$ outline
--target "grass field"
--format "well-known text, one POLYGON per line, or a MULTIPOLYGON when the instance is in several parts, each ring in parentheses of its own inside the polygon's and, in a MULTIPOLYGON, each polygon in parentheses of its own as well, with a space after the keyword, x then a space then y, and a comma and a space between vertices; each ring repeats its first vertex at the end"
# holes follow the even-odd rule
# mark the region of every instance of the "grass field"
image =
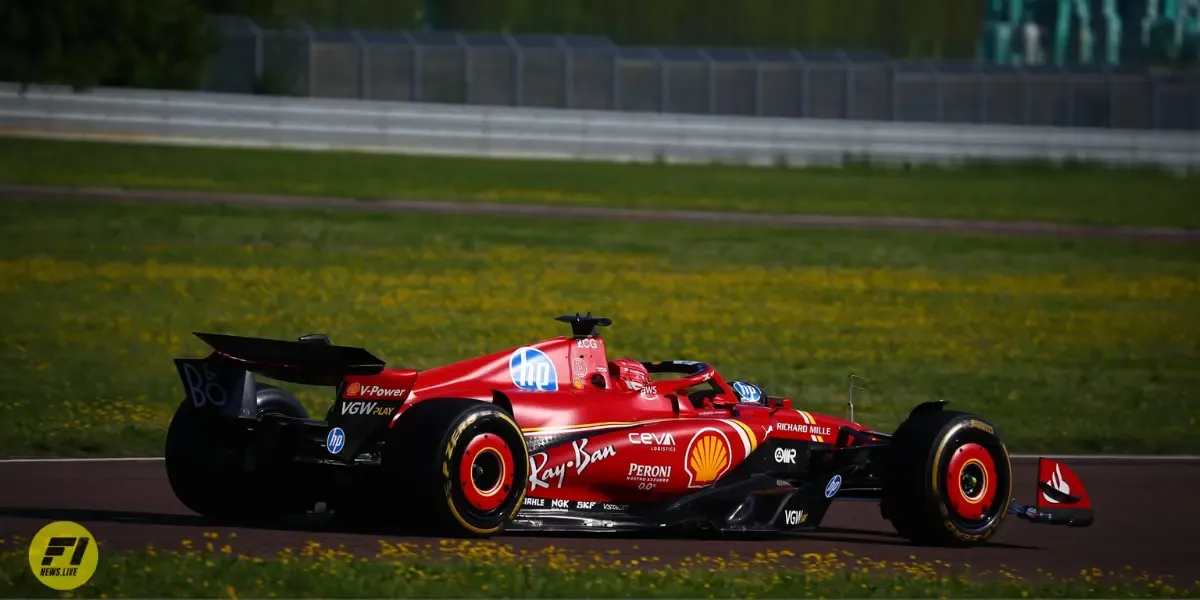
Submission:
MULTIPOLYGON (((1200 248, 1193 246, 744 228, 420 215, 370 215, 207 207, 130 206, 12 201, 0 205, 0 455, 159 454, 169 415, 181 396, 170 358, 206 353, 192 330, 290 338, 309 332, 328 332, 336 343, 365 346, 395 366, 422 368, 564 333, 558 314, 589 310, 616 320, 606 332, 612 356, 707 359, 728 377, 758 381, 768 392, 789 395, 806 409, 843 414, 848 374, 867 376, 869 393, 857 395, 857 419, 888 430, 917 402, 942 398, 995 419, 1013 451, 1199 452, 1200 248)), ((322 391, 289 386, 319 415, 330 400, 322 391)))
POLYGON ((755 556, 741 559, 697 558, 670 564, 651 556, 569 554, 549 547, 539 552, 518 553, 508 546, 485 542, 446 542, 435 546, 381 542, 378 552, 365 556, 313 543, 266 558, 240 554, 235 540, 207 537, 177 548, 101 554, 95 576, 81 588, 61 594, 36 581, 29 567, 26 541, 14 540, 0 549, 0 595, 7 597, 75 597, 288 598, 311 597, 350 598, 382 597, 509 598, 991 598, 1183 598, 1200 596, 1200 582, 1178 582, 1143 572, 1094 570, 1070 575, 1052 573, 1032 579, 1014 571, 978 572, 960 568, 956 574, 947 572, 945 563, 878 561, 841 552, 797 556, 765 549, 755 556))
POLYGON ((211 149, 0 138, 0 183, 161 188, 375 198, 455 199, 469 201, 790 213, 814 213, 1001 220, 1038 220, 1069 223, 1200 227, 1200 175, 1183 178, 1157 172, 1119 172, 1093 168, 1011 167, 976 167, 953 170, 925 169, 916 170, 856 168, 770 169, 724 166, 629 165, 392 156, 264 150, 211 149))

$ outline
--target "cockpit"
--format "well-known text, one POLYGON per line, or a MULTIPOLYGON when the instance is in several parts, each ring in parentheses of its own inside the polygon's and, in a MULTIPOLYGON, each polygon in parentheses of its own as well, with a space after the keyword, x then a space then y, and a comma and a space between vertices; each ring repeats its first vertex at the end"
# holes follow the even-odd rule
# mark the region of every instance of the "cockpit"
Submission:
POLYGON ((676 360, 672 361, 658 361, 641 363, 649 374, 654 375, 654 382, 690 380, 681 387, 675 388, 673 393, 680 398, 686 397, 695 409, 714 408, 716 402, 734 403, 764 403, 766 398, 760 389, 752 384, 740 381, 731 383, 732 398, 729 391, 718 384, 719 378, 712 377, 716 372, 709 364, 699 361, 676 360))

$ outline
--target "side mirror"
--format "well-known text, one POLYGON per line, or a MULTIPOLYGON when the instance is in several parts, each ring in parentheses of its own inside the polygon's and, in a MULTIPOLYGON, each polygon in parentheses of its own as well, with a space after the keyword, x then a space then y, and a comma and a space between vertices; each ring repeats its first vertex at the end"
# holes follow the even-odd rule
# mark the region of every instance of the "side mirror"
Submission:
POLYGON ((792 402, 790 398, 772 397, 768 396, 765 400, 768 407, 775 409, 783 408, 792 409, 792 402))
POLYGON ((739 405, 738 401, 725 399, 713 398, 713 404, 715 408, 724 408, 735 407, 739 405))

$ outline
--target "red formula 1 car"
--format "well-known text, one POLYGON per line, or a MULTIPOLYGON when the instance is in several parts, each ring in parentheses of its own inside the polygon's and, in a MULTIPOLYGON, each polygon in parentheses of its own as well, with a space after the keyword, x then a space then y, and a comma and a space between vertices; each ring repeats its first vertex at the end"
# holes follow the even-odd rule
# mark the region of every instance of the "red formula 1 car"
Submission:
POLYGON ((427 370, 390 369, 364 349, 332 345, 326 335, 306 335, 296 342, 198 333, 215 351, 208 358, 175 360, 187 396, 173 418, 166 442, 166 467, 173 490, 185 505, 203 515, 240 520, 272 518, 311 511, 320 502, 339 520, 380 528, 429 529, 448 536, 489 536, 504 531, 660 531, 693 528, 721 532, 797 532, 818 528, 832 500, 874 500, 901 535, 915 542, 945 545, 975 544, 989 540, 1009 513, 1030 522, 1082 526, 1092 524, 1092 506, 1081 482, 1065 465, 1042 458, 1034 505, 1015 504, 1010 457, 993 424, 979 416, 945 409, 944 401, 919 404, 893 434, 886 434, 851 421, 794 408, 791 399, 766 395, 754 384, 727 381, 706 362, 610 360, 596 327, 611 325, 610 319, 580 315, 559 317, 573 333, 427 370), (325 418, 314 420, 288 391, 256 381, 253 373, 286 382, 337 388, 325 418))

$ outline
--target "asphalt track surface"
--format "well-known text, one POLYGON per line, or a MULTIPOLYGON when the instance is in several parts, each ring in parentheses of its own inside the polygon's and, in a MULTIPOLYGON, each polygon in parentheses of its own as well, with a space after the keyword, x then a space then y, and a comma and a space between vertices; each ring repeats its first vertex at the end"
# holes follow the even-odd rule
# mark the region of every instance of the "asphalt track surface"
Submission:
MULTIPOLYGON (((1189 586, 1200 578, 1200 522, 1192 507, 1200 491, 1200 461, 1192 461, 1083 459, 1067 462, 1084 481, 1096 509, 1096 522, 1087 529, 1028 524, 1010 517, 990 545, 963 550, 916 547, 895 536, 872 502, 835 502, 820 530, 803 536, 760 540, 714 540, 656 539, 598 534, 589 536, 505 536, 494 541, 533 551, 549 546, 576 552, 602 552, 615 549, 627 557, 656 556, 666 564, 696 554, 747 559, 764 550, 789 550, 795 554, 847 551, 858 557, 892 561, 947 562, 955 572, 968 563, 973 573, 1008 571, 1033 579, 1078 576, 1082 569, 1126 570, 1170 577, 1167 583, 1189 586)), ((439 540, 336 531, 325 521, 313 518, 273 528, 224 527, 191 513, 176 500, 169 487, 161 460, 118 462, 0 462, 0 538, 30 537, 51 520, 73 520, 86 526, 107 550, 138 550, 149 544, 161 549, 178 548, 182 539, 202 544, 204 532, 236 533, 236 551, 269 556, 286 547, 297 548, 311 540, 373 556, 381 541, 437 545, 439 540)), ((1017 501, 1032 501, 1036 460, 1014 460, 1017 501)))
POLYGON ((110 188, 0 185, 0 199, 17 200, 36 198, 82 200, 125 203, 135 202, 192 205, 229 205, 393 213, 415 212, 419 213, 530 216, 549 218, 685 222, 788 228, 910 231, 959 234, 1122 239, 1137 241, 1191 244, 1200 243, 1200 229, 1168 227, 1130 227, 1059 224, 1035 222, 932 219, 874 216, 756 213, 637 209, 526 204, 506 204, 441 200, 371 199, 223 193, 195 191, 110 188))

